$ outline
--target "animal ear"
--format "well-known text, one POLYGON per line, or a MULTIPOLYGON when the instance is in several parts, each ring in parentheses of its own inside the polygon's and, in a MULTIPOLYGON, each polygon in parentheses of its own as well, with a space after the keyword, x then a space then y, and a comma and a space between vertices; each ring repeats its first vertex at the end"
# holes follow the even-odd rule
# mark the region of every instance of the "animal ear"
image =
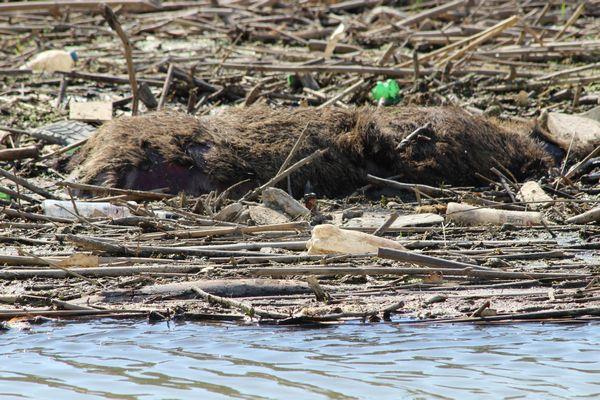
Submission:
POLYGON ((527 133, 529 137, 541 143, 543 148, 554 160, 557 165, 565 156, 569 148, 569 144, 557 138, 548 131, 542 127, 538 120, 531 124, 530 129, 527 133))
POLYGON ((528 136, 534 139, 560 147, 566 151, 569 145, 570 144, 556 137, 549 131, 543 128, 540 122, 536 120, 535 122, 531 124, 528 133, 527 131, 528 136))

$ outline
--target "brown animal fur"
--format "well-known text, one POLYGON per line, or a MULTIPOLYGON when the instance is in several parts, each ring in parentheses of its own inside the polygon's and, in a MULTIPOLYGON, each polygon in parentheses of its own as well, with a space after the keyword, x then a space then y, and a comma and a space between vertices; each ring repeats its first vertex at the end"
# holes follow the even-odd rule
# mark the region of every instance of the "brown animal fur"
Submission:
POLYGON ((101 127, 71 162, 80 181, 117 187, 151 189, 167 186, 172 193, 183 190, 194 195, 216 189, 221 190, 244 179, 250 179, 253 185, 265 182, 276 174, 300 133, 308 122, 309 133, 294 160, 308 155, 317 149, 329 149, 326 155, 292 175, 294 194, 301 194, 306 181, 310 181, 317 194, 331 196, 347 194, 365 183, 366 173, 382 176, 400 175, 401 181, 431 184, 473 185, 481 183, 475 172, 488 175, 491 167, 497 166, 492 157, 506 167, 519 179, 542 174, 552 164, 551 158, 538 142, 526 135, 531 128, 524 125, 505 125, 480 117, 472 116, 458 108, 420 107, 330 109, 318 110, 313 108, 271 109, 264 106, 233 108, 219 115, 198 118, 174 112, 157 113, 112 121, 101 127), (427 122, 431 122, 430 141, 418 140, 400 152, 395 148, 403 138, 427 122))

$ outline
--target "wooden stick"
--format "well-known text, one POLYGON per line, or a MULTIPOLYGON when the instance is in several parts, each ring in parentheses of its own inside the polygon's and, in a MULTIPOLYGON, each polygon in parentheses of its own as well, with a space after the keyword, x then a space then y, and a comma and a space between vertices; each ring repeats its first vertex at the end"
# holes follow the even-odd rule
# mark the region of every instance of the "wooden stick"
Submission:
POLYGON ((0 319, 5 320, 17 317, 24 317, 43 316, 51 318, 88 316, 102 316, 109 317, 119 315, 125 315, 129 314, 134 315, 146 315, 149 311, 141 310, 115 309, 108 309, 106 310, 0 310, 0 319))
MULTIPOLYGON (((50 12, 58 7, 67 8, 70 10, 86 10, 86 12, 94 12, 98 5, 98 1, 88 0, 63 0, 55 1, 34 1, 36 2, 27 1, 4 3, 0 3, 0 13, 11 12, 21 12, 44 11, 50 12)), ((131 11, 149 11, 156 10, 160 8, 156 3, 146 0, 103 0, 102 2, 114 7, 119 7, 131 11)))
POLYGON ((579 17, 583 12, 585 8, 585 2, 582 2, 577 8, 574 13, 563 27, 554 38, 554 40, 558 40, 565 32, 570 26, 574 24, 579 17))
MULTIPOLYGON (((490 279, 562 279, 592 278, 587 274, 548 273, 526 272, 513 272, 484 270, 468 268, 461 269, 449 268, 405 268, 383 267, 278 267, 276 268, 248 268, 247 273, 253 276, 283 276, 306 275, 321 275, 325 276, 348 275, 354 276, 373 275, 415 275, 422 276, 440 272, 445 276, 459 276, 490 279)), ((6 271, 7 274, 12 271, 6 271)))
POLYGON ((317 109, 321 109, 329 106, 340 101, 344 97, 349 94, 354 92, 360 88, 361 86, 365 84, 365 79, 360 79, 355 83, 348 87, 336 95, 326 101, 317 107, 317 109))
POLYGON ((431 126, 432 128, 431 122, 427 122, 426 124, 418 128, 408 135, 396 146, 396 150, 402 151, 405 147, 407 147, 409 143, 419 135, 423 134, 427 132, 431 131, 431 126))
POLYGON ((18 199, 24 200, 30 203, 35 204, 40 203, 40 201, 36 199, 21 193, 12 190, 6 187, 2 186, 0 186, 0 192, 4 193, 15 198, 20 198, 18 199))
POLYGON ((63 271, 68 275, 82 279, 93 285, 103 286, 99 282, 95 281, 80 274, 67 268, 61 266, 57 263, 53 261, 41 258, 31 253, 21 250, 19 252, 23 255, 36 259, 41 262, 45 262, 49 265, 53 267, 57 268, 63 271))
POLYGON ((55 104, 55 108, 60 109, 64 100, 66 93, 68 82, 68 81, 67 77, 63 75, 61 78, 61 82, 60 83, 58 96, 57 96, 55 104))
MULTIPOLYGON (((372 66, 350 65, 300 65, 278 64, 269 65, 263 64, 223 63, 222 68, 227 69, 231 69, 251 71, 296 72, 311 72, 334 73, 344 73, 368 75, 381 75, 393 77, 408 77, 414 74, 413 68, 392 68, 372 66)), ((423 74, 429 74, 434 71, 430 69, 424 69, 420 71, 423 74)), ((208 65, 215 65, 215 62, 207 62, 208 65)))
POLYGON ((412 191, 417 190, 423 193, 433 196, 441 196, 454 195, 453 191, 433 187, 428 185, 403 183, 382 178, 377 177, 372 175, 367 175, 367 180, 371 183, 381 186, 387 186, 395 189, 412 191))
POLYGON ((274 185, 281 180, 300 168, 325 154, 327 152, 327 148, 322 150, 316 150, 315 152, 292 165, 285 170, 278 174, 266 183, 245 195, 241 200, 251 200, 253 199, 266 188, 274 185))
POLYGON ((600 316, 600 307, 591 307, 587 308, 581 308, 561 310, 548 310, 525 313, 506 314, 486 317, 472 318, 440 319, 424 321, 413 321, 417 323, 429 322, 442 323, 477 322, 507 321, 524 320, 537 320, 561 318, 574 318, 588 315, 591 316, 600 316))
POLYGON ((159 110, 163 108, 167 98, 168 93, 170 89, 171 83, 173 78, 173 74, 175 65, 172 63, 170 63, 168 68, 167 73, 161 93, 158 105, 159 110))
MULTIPOLYGON (((240 251, 233 251, 213 249, 203 249, 200 247, 193 248, 181 247, 141 246, 131 246, 119 245, 110 243, 87 237, 83 237, 70 234, 63 235, 61 234, 56 238, 67 240, 75 243, 85 248, 103 251, 115 255, 141 257, 150 257, 153 255, 179 255, 203 257, 234 257, 257 256, 269 256, 268 254, 258 252, 240 251)), ((279 256, 270 255, 274 259, 279 256)))
POLYGON ((39 155, 39 148, 36 146, 30 146, 26 147, 14 148, 0 150, 0 161, 10 161, 29 158, 37 158, 39 155))
POLYGON ((375 236, 380 236, 384 234, 398 217, 399 213, 395 211, 391 213, 391 214, 385 222, 378 228, 377 228, 373 234, 375 236))
POLYGON ((462 56, 467 52, 475 48, 492 37, 496 36, 508 28, 516 24, 521 18, 517 16, 512 16, 489 28, 484 31, 480 34, 478 34, 478 37, 471 41, 464 47, 458 50, 454 53, 441 60, 436 63, 437 66, 441 66, 453 60, 462 56))
POLYGON ((0 210, 0 212, 11 218, 20 218, 28 220, 37 221, 43 221, 65 223, 72 224, 74 220, 65 218, 49 216, 21 211, 17 210, 6 208, 0 210))
POLYGON ((17 279, 28 279, 36 277, 41 278, 62 279, 74 276, 93 277, 99 278, 104 277, 137 276, 143 273, 151 274, 156 273, 168 273, 195 274, 202 270, 203 266, 199 265, 144 265, 146 266, 106 267, 90 268, 46 269, 6 269, 0 270, 0 279, 8 280, 17 279))
POLYGON ((127 65, 128 72, 132 93, 132 115, 136 116, 138 112, 139 102, 138 86, 135 74, 135 69, 133 63, 132 46, 126 34, 113 11, 105 2, 102 6, 102 13, 104 18, 112 29, 118 34, 123 44, 127 65))
POLYGON ((418 253, 398 250, 387 248, 379 248, 377 257, 410 263, 429 267, 442 268, 462 269, 466 268, 489 269, 475 264, 469 264, 461 262, 448 260, 418 253))
POLYGON ((40 160, 45 160, 59 155, 81 146, 87 142, 89 138, 85 138, 80 140, 69 145, 63 147, 53 152, 48 154, 41 157, 40 156, 40 160))
POLYGON ((199 295, 205 300, 210 303, 216 303, 227 307, 231 307, 239 310, 251 317, 257 316, 272 319, 283 319, 289 317, 288 315, 266 311, 262 310, 232 299, 228 299, 220 296, 213 295, 197 287, 193 287, 192 290, 199 295))
POLYGON ((46 190, 41 188, 25 179, 17 176, 1 168, 0 169, 0 176, 10 180, 21 186, 25 187, 33 192, 38 194, 45 198, 50 199, 58 199, 58 198, 46 190))
POLYGON ((50 299, 51 304, 55 306, 64 310, 80 310, 97 311, 98 309, 90 307, 78 305, 63 301, 56 299, 50 299))
POLYGON ((307 230, 308 226, 306 222, 298 221, 300 222, 293 222, 277 224, 252 226, 215 227, 217 228, 197 230, 181 230, 165 232, 150 233, 142 235, 139 239, 158 239, 167 237, 188 238, 196 238, 214 236, 219 236, 235 234, 246 234, 262 232, 277 231, 295 231, 299 230, 303 231, 307 230))
POLYGON ((564 175, 565 178, 569 179, 573 177, 586 162, 595 157, 599 155, 600 155, 600 146, 597 146, 595 149, 582 160, 569 169, 564 175))
POLYGON ((59 186, 97 193, 105 193, 113 195, 125 195, 139 199, 152 200, 161 200, 174 197, 173 195, 164 193, 146 191, 127 189, 114 188, 87 184, 78 183, 66 181, 56 183, 59 186))
MULTIPOLYGON (((441 55, 445 54, 450 51, 463 45, 468 45, 473 41, 479 39, 488 33, 493 27, 486 30, 477 33, 473 35, 461 40, 443 47, 439 49, 435 50, 423 55, 418 58, 419 63, 421 64, 425 61, 429 60, 441 55)), ((406 67, 412 64, 413 62, 412 60, 406 62, 399 65, 399 67, 406 67)))
POLYGON ((491 304, 492 303, 488 300, 487 300, 474 312, 472 313, 470 317, 473 318, 480 317, 482 312, 487 308, 489 308, 491 304))
POLYGON ((600 221, 600 207, 597 207, 578 215, 572 217, 567 219, 566 222, 570 224, 587 224, 587 223, 600 221))
POLYGON ((432 18, 441 14, 446 13, 468 3, 469 0, 455 0, 445 4, 443 3, 435 8, 427 9, 419 13, 410 16, 398 22, 392 24, 392 26, 398 29, 412 25, 413 25, 428 18, 432 18))
POLYGON ((292 148, 290 152, 282 164, 277 174, 278 175, 282 173, 289 165, 295 154, 307 135, 308 135, 308 128, 310 124, 310 120, 305 126, 292 148))

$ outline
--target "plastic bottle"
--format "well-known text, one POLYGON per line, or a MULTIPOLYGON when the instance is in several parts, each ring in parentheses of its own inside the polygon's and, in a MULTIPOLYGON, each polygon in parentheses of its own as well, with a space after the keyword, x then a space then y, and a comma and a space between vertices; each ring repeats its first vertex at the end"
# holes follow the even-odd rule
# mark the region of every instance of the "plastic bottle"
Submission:
POLYGON ((67 72, 72 70, 75 62, 78 58, 76 52, 70 52, 62 50, 48 50, 38 54, 28 61, 21 69, 30 69, 36 72, 40 72, 51 73, 57 71, 67 72))
POLYGON ((384 82, 378 81, 371 91, 373 97, 378 103, 383 99, 386 104, 393 104, 397 103, 400 99, 400 89, 397 82, 393 79, 389 79, 384 82))
MULTIPOLYGON (((79 215, 86 218, 118 218, 127 217, 132 215, 127 207, 114 205, 108 202, 93 202, 75 201, 79 215)), ((42 206, 45 215, 55 217, 70 219, 76 219, 75 215, 77 214, 74 209, 71 201, 47 200, 42 201, 42 206)))
POLYGON ((531 212, 506 210, 486 208, 479 208, 475 206, 450 202, 447 207, 446 218, 449 221, 453 221, 461 225, 502 225, 506 223, 514 225, 523 226, 542 225, 542 214, 538 212, 531 212))
POLYGON ((307 242, 308 254, 335 254, 339 253, 346 254, 355 254, 376 253, 380 247, 384 247, 401 250, 405 250, 404 246, 393 240, 388 239, 357 231, 341 229, 336 226, 327 224, 318 225, 313 228, 311 239, 307 242))

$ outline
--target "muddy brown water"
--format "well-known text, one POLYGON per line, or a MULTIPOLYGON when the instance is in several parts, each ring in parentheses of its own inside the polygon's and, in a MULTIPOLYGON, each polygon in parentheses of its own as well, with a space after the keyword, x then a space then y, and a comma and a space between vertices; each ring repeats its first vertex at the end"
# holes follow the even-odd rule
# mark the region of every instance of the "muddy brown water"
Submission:
POLYGON ((0 399, 411 399, 522 399, 591 399, 600 397, 600 323, 570 324, 542 324, 534 323, 494 326, 448 325, 408 326, 395 324, 368 324, 352 323, 315 329, 194 323, 150 325, 144 322, 106 320, 90 322, 34 326, 31 331, 9 331, 1 334, 0 399))

